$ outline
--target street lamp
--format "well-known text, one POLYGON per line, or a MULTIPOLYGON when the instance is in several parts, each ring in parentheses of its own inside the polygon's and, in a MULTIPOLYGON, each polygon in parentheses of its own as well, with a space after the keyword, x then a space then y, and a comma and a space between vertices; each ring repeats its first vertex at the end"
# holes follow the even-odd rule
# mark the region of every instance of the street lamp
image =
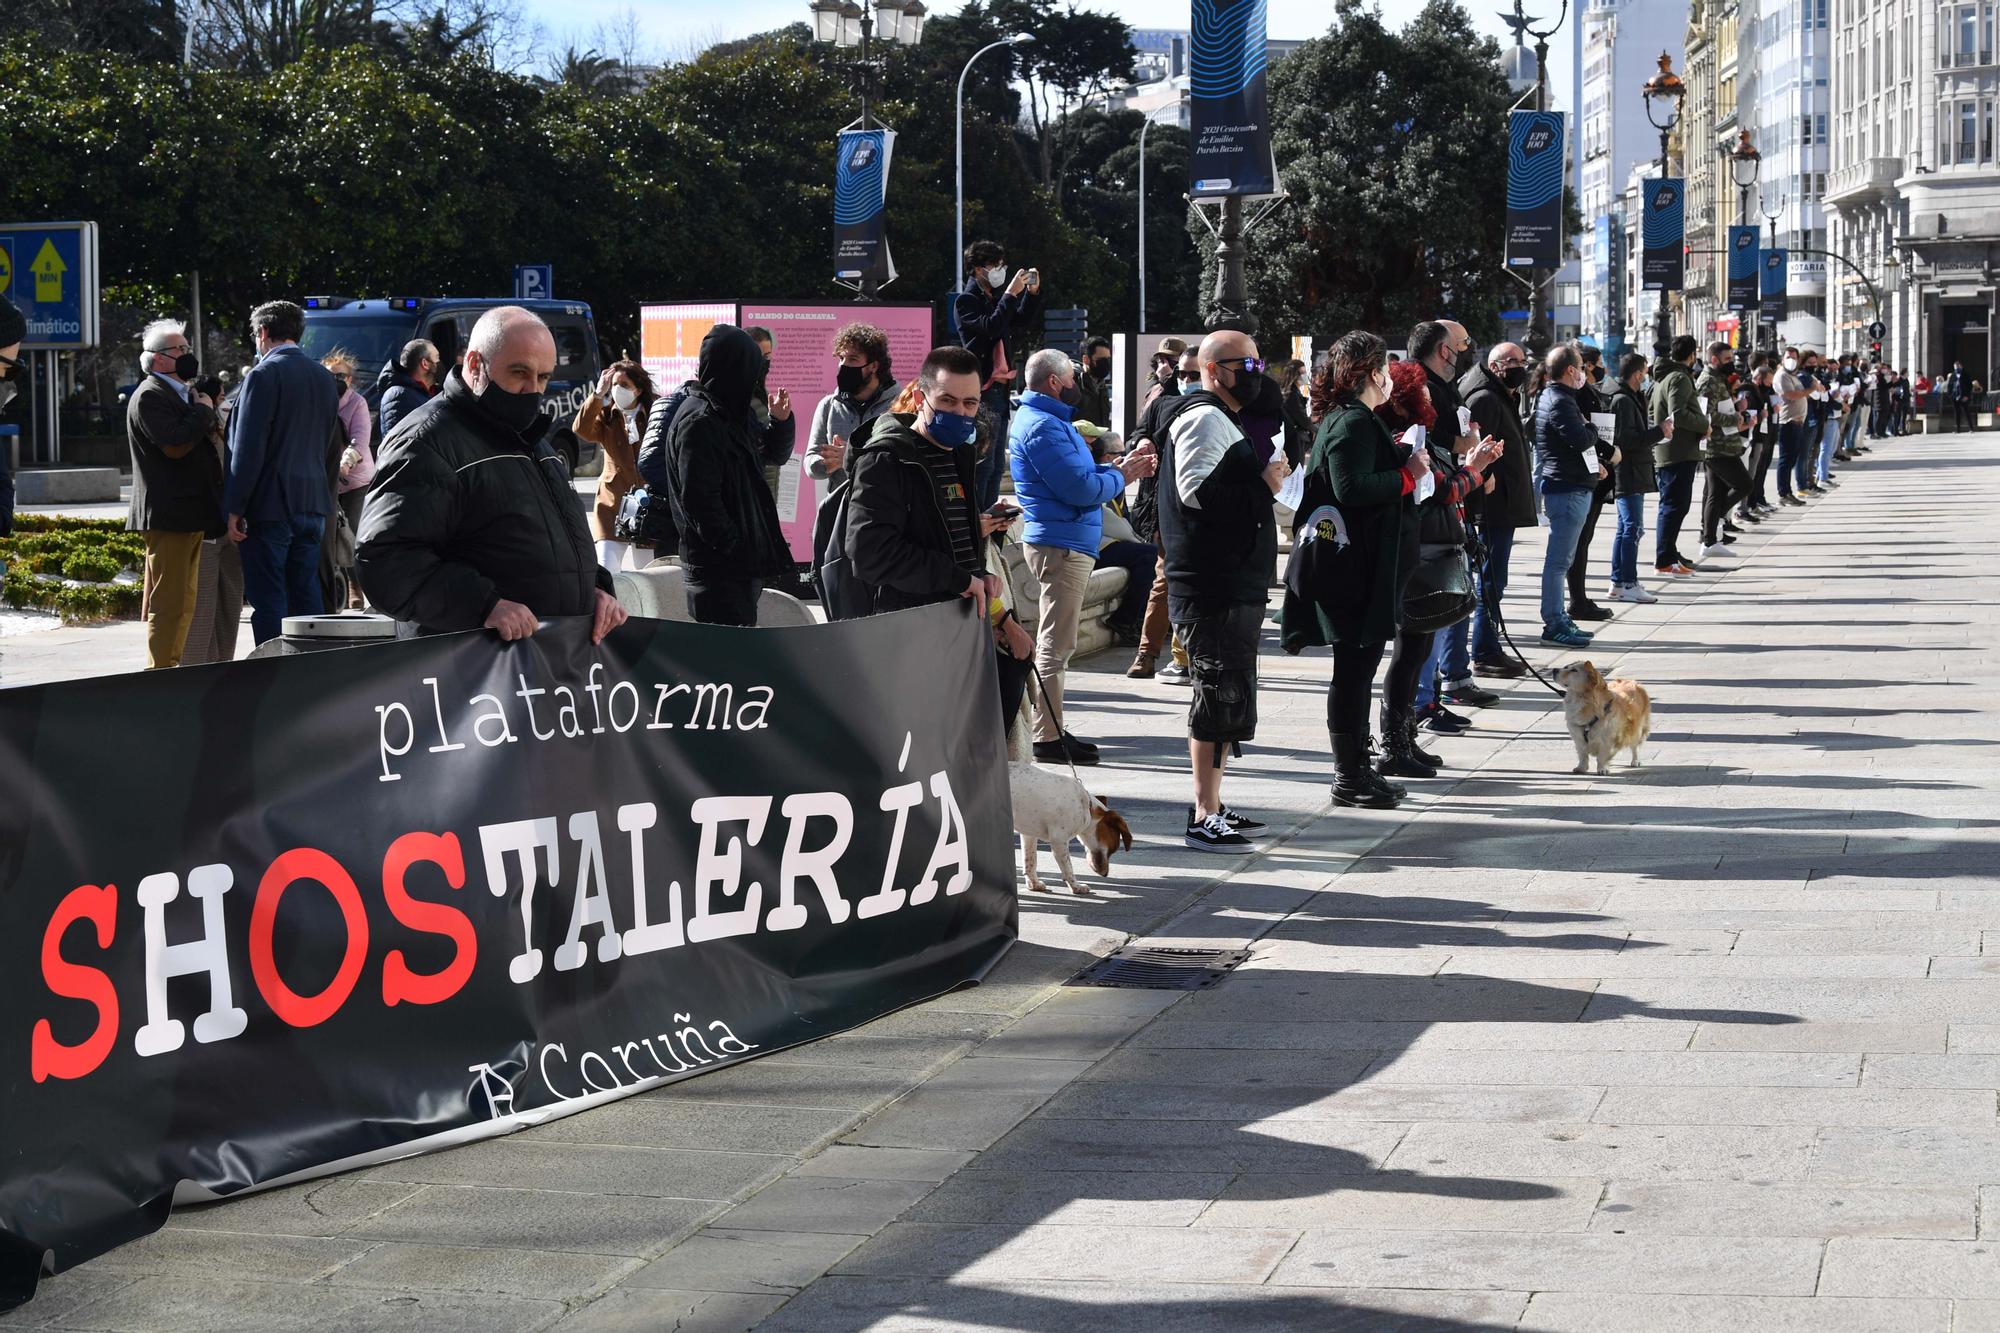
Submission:
POLYGON ((964 158, 963 135, 963 98, 967 79, 975 63, 982 57, 992 51, 1029 42, 1033 39, 1027 34, 1015 34, 982 47, 969 58, 962 70, 957 85, 956 104, 956 192, 955 197, 956 247, 951 269, 962 274, 964 259, 964 158))
POLYGON ((1157 114, 1164 110, 1180 111, 1183 102, 1177 98, 1174 102, 1145 113, 1138 141, 1138 209, 1137 213, 1138 241, 1138 332, 1142 334, 1147 331, 1146 269, 1146 226, 1145 151, 1147 134, 1157 114))
MULTIPOLYGON (((1659 72, 1645 83, 1641 90, 1647 118, 1660 135, 1661 178, 1670 176, 1669 141, 1671 132, 1678 123, 1687 89, 1685 83, 1672 71, 1670 55, 1663 50, 1659 58, 1659 72)), ((1661 290, 1655 332, 1655 349, 1658 356, 1665 357, 1671 343, 1670 293, 1661 290)))
POLYGON ((1732 178, 1739 190, 1739 217, 1746 223, 1749 216, 1749 193, 1758 181, 1761 169, 1761 155, 1752 144, 1748 129, 1739 131, 1738 143, 1725 153, 1731 163, 1732 178))
MULTIPOLYGON (((1775 209, 1764 209, 1760 191, 1760 209, 1768 221, 1770 236, 1769 250, 1776 252, 1778 235, 1776 227, 1777 221, 1782 214, 1786 204, 1786 198, 1782 193, 1778 194, 1775 209)), ((1777 323, 1775 319, 1770 322, 1770 346, 1775 349, 1778 339, 1777 323)), ((1760 316, 1762 304, 1760 282, 1760 316)))
MULTIPOLYGON (((860 128, 865 131, 875 128, 868 108, 874 64, 870 47, 879 27, 881 39, 893 45, 915 46, 921 39, 927 9, 921 0, 872 0, 872 7, 846 0, 810 0, 814 40, 844 49, 859 46, 859 89, 861 105, 860 128)), ((872 301, 878 284, 866 275, 859 280, 858 300, 872 301)))

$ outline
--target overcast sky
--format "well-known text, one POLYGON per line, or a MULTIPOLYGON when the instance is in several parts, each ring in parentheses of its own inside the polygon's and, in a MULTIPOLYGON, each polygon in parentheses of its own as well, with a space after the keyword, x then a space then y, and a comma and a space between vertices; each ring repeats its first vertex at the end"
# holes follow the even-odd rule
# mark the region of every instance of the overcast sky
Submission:
MULTIPOLYGON (((642 40, 658 55, 679 59, 714 41, 769 30, 808 17, 808 0, 731 0, 726 5, 707 0, 523 0, 528 15, 542 25, 557 49, 573 40, 580 46, 589 46, 594 25, 616 22, 629 13, 635 16, 642 40)), ((1268 0, 1268 33, 1275 38, 1308 38, 1324 34, 1331 7, 1323 0, 1268 0)), ((1115 13, 1134 27, 1187 26, 1187 10, 1160 0, 1087 0, 1084 7, 1115 13)), ((1567 107, 1570 70, 1570 25, 1576 22, 1577 3, 1571 3, 1570 14, 1550 54, 1551 90, 1557 105, 1567 107)), ((1505 42, 1511 39, 1498 11, 1511 8, 1511 0, 1470 0, 1469 7, 1478 26, 1505 42)), ((1380 0, 1381 10, 1392 25, 1399 26, 1420 10, 1423 0, 1380 0)), ((1559 12, 1561 0, 1527 0, 1526 11, 1545 20, 1559 12)), ((934 12, 956 12, 962 0, 932 0, 934 12)))

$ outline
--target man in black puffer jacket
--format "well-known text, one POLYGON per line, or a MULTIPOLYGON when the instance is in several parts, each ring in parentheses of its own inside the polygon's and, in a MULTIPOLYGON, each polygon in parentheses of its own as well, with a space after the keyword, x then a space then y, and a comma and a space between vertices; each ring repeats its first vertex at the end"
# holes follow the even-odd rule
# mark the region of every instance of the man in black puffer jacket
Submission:
POLYGON ((764 363, 761 351, 745 330, 719 324, 703 339, 695 382, 687 388, 687 399, 673 419, 665 450, 666 497, 678 532, 689 614, 700 623, 754 626, 763 583, 788 579, 795 571, 750 425, 751 401, 763 381, 764 363))
POLYGON ((405 418, 384 446, 362 521, 356 560, 359 577, 370 602, 427 634, 491 628, 510 641, 532 635, 539 619, 590 614, 596 641, 627 618, 614 596, 611 574, 600 565, 565 463, 547 439, 553 420, 541 410, 542 395, 557 363, 554 339, 540 318, 520 307, 497 307, 482 316, 469 334, 464 372, 452 371, 442 392, 405 418))

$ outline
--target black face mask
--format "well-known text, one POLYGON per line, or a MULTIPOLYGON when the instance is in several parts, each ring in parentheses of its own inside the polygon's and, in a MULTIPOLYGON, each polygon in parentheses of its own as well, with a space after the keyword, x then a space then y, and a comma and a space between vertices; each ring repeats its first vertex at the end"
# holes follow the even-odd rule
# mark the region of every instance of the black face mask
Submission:
POLYGON ((505 390, 489 379, 486 385, 476 396, 476 401, 493 421, 518 434, 524 434, 534 425, 542 410, 542 396, 536 392, 520 393, 505 390))
POLYGON ((1518 389, 1525 383, 1528 373, 1526 367, 1508 367, 1502 372, 1501 377, 1503 384, 1510 389, 1518 389))
POLYGON ((1111 360, 1107 358, 1098 358, 1091 363, 1091 372, 1101 379, 1108 376, 1111 366, 1111 360))
POLYGON ((842 365, 837 372, 836 380, 838 391, 853 397, 859 394, 868 376, 867 368, 842 365))
POLYGON ((173 373, 176 377, 184 381, 191 381, 196 378, 199 372, 199 359, 192 351, 176 356, 173 373))
POLYGON ((1078 386, 1073 382, 1060 388, 1058 396, 1066 406, 1075 407, 1080 401, 1080 391, 1078 386))

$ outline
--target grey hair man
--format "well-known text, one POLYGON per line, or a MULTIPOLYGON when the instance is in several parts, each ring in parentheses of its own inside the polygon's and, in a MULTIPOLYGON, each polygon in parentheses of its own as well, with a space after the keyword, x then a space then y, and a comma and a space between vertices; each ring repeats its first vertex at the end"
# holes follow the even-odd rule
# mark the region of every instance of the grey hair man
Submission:
POLYGON ((441 358, 438 348, 430 341, 419 338, 405 344, 396 358, 386 366, 379 381, 379 429, 384 441, 402 420, 432 398, 439 386, 441 358))
POLYGON ((435 403, 408 419, 383 449, 362 523, 357 554, 358 575, 371 603, 428 633, 490 628, 506 641, 534 634, 540 620, 563 616, 592 616, 594 642, 626 620, 571 488, 568 467, 547 437, 553 423, 541 401, 557 360, 553 335, 537 315, 517 306, 488 310, 470 331, 464 368, 450 373, 435 403))
POLYGON ((160 319, 147 324, 142 332, 139 365, 143 377, 126 404, 128 440, 133 466, 133 487, 126 527, 143 535, 145 550, 144 578, 148 669, 176 666, 183 656, 198 594, 202 541, 222 534, 221 458, 211 439, 218 420, 213 400, 191 386, 200 367, 181 320, 160 319))
POLYGON ((1123 495, 1127 485, 1153 473, 1158 458, 1145 442, 1115 463, 1098 463, 1072 421, 1079 394, 1076 368, 1067 354, 1045 348, 1029 357, 1025 370, 1027 388, 1009 429, 1009 459, 1017 497, 1027 522, 1024 534, 1027 564, 1039 587, 1036 662, 1042 684, 1035 702, 1035 758, 1087 765, 1099 761, 1096 747, 1067 733, 1062 708, 1063 673, 1077 641, 1085 590, 1102 544, 1102 506, 1123 495))

